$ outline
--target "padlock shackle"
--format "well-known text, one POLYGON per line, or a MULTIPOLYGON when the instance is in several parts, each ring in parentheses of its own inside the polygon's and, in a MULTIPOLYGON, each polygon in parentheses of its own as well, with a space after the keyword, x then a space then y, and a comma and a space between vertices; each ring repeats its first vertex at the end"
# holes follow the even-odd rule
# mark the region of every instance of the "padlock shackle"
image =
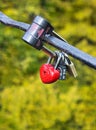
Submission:
POLYGON ((56 54, 52 51, 44 46, 42 47, 42 51, 44 51, 47 55, 52 57, 56 57, 56 54))
MULTIPOLYGON (((43 37, 42 41, 46 42, 51 45, 58 49, 63 51, 68 54, 82 62, 83 62, 87 65, 95 69, 96 69, 96 58, 86 53, 71 45, 65 40, 60 37, 53 31, 53 36, 52 34, 46 35, 43 37)), ((0 13, 0 22, 6 25, 17 28, 24 31, 27 31, 30 26, 29 24, 23 22, 19 22, 10 18, 1 12, 0 13)))

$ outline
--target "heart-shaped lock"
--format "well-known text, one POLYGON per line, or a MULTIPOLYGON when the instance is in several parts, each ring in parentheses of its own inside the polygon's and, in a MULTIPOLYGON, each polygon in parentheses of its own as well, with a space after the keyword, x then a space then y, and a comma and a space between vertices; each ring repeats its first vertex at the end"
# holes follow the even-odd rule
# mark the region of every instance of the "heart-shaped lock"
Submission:
POLYGON ((43 64, 40 68, 40 77, 43 83, 48 84, 52 83, 58 80, 60 76, 60 71, 54 68, 54 66, 50 64, 46 63, 47 64, 43 64))

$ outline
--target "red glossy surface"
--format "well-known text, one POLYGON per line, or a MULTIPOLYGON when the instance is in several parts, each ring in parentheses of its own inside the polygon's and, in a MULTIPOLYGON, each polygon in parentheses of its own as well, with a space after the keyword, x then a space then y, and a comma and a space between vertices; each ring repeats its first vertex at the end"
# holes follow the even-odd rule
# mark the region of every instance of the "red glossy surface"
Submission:
POLYGON ((60 71, 55 69, 54 66, 53 66, 50 64, 43 64, 40 68, 40 77, 43 83, 48 84, 52 83, 58 80, 60 76, 60 71))

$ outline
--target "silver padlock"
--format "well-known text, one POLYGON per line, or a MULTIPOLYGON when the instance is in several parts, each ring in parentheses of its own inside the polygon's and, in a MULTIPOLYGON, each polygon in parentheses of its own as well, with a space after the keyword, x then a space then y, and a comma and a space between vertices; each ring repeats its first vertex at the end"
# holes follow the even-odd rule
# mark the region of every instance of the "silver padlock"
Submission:
POLYGON ((66 58, 65 62, 67 66, 69 74, 75 77, 75 79, 78 75, 75 67, 73 62, 69 59, 67 55, 66 54, 66 58))

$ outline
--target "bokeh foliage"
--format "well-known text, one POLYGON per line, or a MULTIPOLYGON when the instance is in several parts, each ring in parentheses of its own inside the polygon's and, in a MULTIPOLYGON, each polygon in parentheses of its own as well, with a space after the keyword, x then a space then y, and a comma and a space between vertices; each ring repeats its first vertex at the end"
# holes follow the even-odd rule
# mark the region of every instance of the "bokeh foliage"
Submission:
MULTIPOLYGON (((67 74, 67 77, 65 81, 57 81, 56 83, 49 85, 45 85, 41 83, 39 75, 39 67, 47 61, 47 57, 42 51, 38 51, 33 48, 22 41, 21 39, 24 33, 17 29, 5 26, 0 23, 0 130, 65 130, 96 130, 96 75, 96 71, 73 58, 71 59, 74 61, 76 68, 78 72, 78 77, 75 79, 67 74)), ((16 20, 31 23, 35 15, 40 15, 44 17, 49 20, 54 27, 56 32, 66 39, 69 43, 82 50, 96 57, 96 50, 95 52, 96 44, 96 1, 94 0, 50 0, 52 1, 44 0, 18 0, 14 1, 6 0, 0 0, 0 11, 4 12, 7 15, 16 20)))

